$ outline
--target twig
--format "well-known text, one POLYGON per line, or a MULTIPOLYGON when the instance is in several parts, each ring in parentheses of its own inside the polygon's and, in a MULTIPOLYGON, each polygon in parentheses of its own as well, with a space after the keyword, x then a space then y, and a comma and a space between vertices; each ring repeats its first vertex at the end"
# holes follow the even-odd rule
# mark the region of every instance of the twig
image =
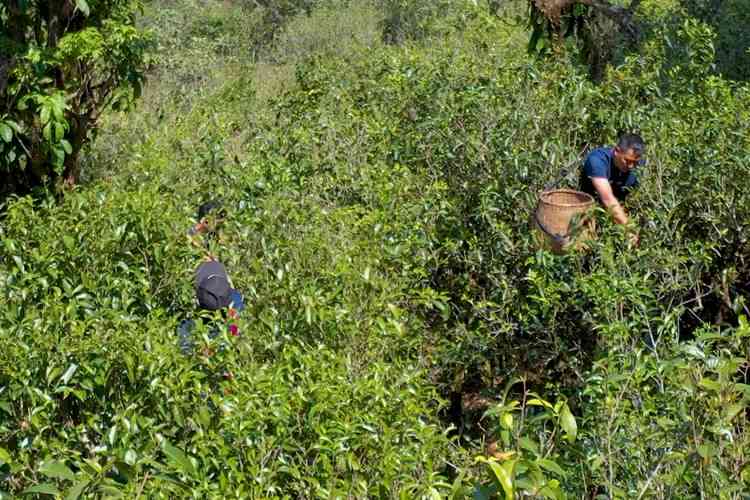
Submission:
POLYGON ((147 471, 144 476, 143 480, 139 486, 136 496, 136 500, 137 500, 141 497, 145 484, 149 477, 149 472, 147 471))
POLYGON ((653 480, 657 474, 663 464, 663 461, 660 461, 650 475, 641 491, 638 496, 636 500, 641 500, 645 494, 653 480))

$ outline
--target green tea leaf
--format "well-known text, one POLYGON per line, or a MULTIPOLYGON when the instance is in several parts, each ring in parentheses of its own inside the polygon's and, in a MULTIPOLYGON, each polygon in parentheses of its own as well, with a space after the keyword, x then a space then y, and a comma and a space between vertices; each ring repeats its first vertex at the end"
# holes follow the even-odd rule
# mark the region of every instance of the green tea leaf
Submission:
POLYGON ((62 376, 60 380, 62 384, 67 384, 75 373, 78 367, 78 365, 73 363, 71 363, 64 374, 62 376))
POLYGON ((11 142, 11 141, 13 137, 13 132, 11 128, 7 125, 3 123, 0 123, 0 137, 7 143, 11 142))
POLYGON ((577 424, 575 418, 572 414, 566 402, 562 407, 560 413, 560 424, 566 434, 566 438, 570 443, 574 442, 577 436, 577 424))
POLYGON ((539 491, 544 497, 549 498, 556 500, 564 500, 566 497, 563 491, 561 490, 559 482, 556 480, 551 480, 539 491))
POLYGON ((73 250, 75 247, 75 242, 74 238, 68 235, 63 235, 63 242, 67 250, 73 250))
POLYGON ((90 9, 88 4, 86 0, 76 0, 76 6, 78 10, 80 10, 87 18, 90 14, 90 9))
MULTIPOLYGON (((48 125, 49 119, 50 121, 51 110, 49 106, 47 105, 43 105, 41 111, 40 116, 40 120, 43 126, 44 125, 48 125)), ((47 138, 47 136, 44 137, 47 138)))
POLYGON ((39 472, 47 477, 55 479, 74 480, 76 479, 75 474, 66 466, 64 462, 58 461, 49 461, 44 463, 39 467, 39 472))
POLYGON ((42 483, 30 487, 24 490, 21 494, 23 495, 35 493, 39 494, 43 494, 55 496, 60 495, 60 493, 54 485, 50 483, 42 483))
POLYGON ((526 405, 529 406, 542 406, 551 409, 553 409, 553 405, 546 401, 539 398, 534 398, 527 401, 526 400, 526 405))
POLYGON ((167 442, 169 441, 163 440, 162 449, 172 465, 181 470, 182 472, 191 477, 195 477, 196 473, 195 467, 188 457, 185 452, 167 442))
POLYGON ((485 463, 490 467, 498 483, 504 491, 506 500, 514 500, 513 470, 516 460, 511 460, 507 461, 501 465, 494 459, 482 457, 478 457, 477 461, 485 463))
POLYGON ((0 448, 0 464, 11 464, 11 457, 9 452, 5 449, 1 447, 0 448))
POLYGON ((73 487, 69 489, 66 495, 66 500, 77 500, 90 482, 89 478, 76 483, 73 487))
POLYGON ((566 475, 564 471, 555 461, 548 459, 539 459, 535 462, 544 469, 554 473, 564 478, 566 475))

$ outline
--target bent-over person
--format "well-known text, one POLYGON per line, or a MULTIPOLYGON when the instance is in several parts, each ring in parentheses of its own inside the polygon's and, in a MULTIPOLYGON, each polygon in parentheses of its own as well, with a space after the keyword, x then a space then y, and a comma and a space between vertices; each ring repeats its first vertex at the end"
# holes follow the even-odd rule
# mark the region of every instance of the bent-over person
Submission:
MULTIPOLYGON (((632 191, 638 187, 638 177, 635 169, 644 163, 643 157, 645 150, 645 144, 640 135, 632 133, 625 133, 620 136, 616 145, 612 147, 602 147, 594 149, 586 158, 582 168, 580 182, 580 189, 596 198, 609 212, 617 224, 628 224, 629 218, 623 207, 622 203, 632 191)), ((633 241, 637 244, 637 236, 633 235, 633 241)))

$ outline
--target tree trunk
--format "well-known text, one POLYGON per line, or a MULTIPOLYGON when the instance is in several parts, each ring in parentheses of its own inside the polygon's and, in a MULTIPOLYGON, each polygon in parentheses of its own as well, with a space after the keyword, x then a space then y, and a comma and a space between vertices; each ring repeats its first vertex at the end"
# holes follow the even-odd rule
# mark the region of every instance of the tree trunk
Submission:
POLYGON ((63 175, 65 184, 71 186, 77 184, 80 177, 80 152, 85 144, 86 140, 86 132, 88 129, 88 117, 75 116, 70 119, 70 130, 69 141, 73 151, 65 157, 63 175))

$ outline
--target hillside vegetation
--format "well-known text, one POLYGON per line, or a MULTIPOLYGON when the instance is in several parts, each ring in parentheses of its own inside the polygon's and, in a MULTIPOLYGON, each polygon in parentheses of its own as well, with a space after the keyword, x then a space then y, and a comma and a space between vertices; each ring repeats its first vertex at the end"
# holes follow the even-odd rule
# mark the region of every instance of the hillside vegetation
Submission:
MULTIPOLYGON (((750 494, 750 322, 750 92, 744 31, 718 27, 688 1, 643 0, 637 9, 644 28, 637 45, 615 56, 601 82, 593 83, 574 44, 560 41, 541 56, 527 54, 526 3, 420 0, 269 2, 202 0, 151 0, 138 22, 153 35, 148 78, 135 111, 107 114, 96 141, 82 154, 82 183, 63 193, 7 198, 0 225, 0 496, 168 498, 745 498, 750 494), (529 222, 539 192, 587 147, 614 143, 619 130, 640 130, 649 145, 640 188, 627 202, 642 239, 636 248, 601 208, 596 213, 598 237, 587 249, 558 256, 542 250, 529 222), (209 335, 210 319, 194 305, 193 272, 208 252, 223 261, 247 305, 238 321, 239 335, 209 335), (229 216, 218 239, 198 248, 185 237, 200 202, 221 198, 229 216), (176 326, 189 316, 199 323, 192 350, 182 353, 176 326)), ((741 20, 749 15, 742 2, 726 2, 741 20)), ((575 170, 561 181, 575 187, 575 170)))

